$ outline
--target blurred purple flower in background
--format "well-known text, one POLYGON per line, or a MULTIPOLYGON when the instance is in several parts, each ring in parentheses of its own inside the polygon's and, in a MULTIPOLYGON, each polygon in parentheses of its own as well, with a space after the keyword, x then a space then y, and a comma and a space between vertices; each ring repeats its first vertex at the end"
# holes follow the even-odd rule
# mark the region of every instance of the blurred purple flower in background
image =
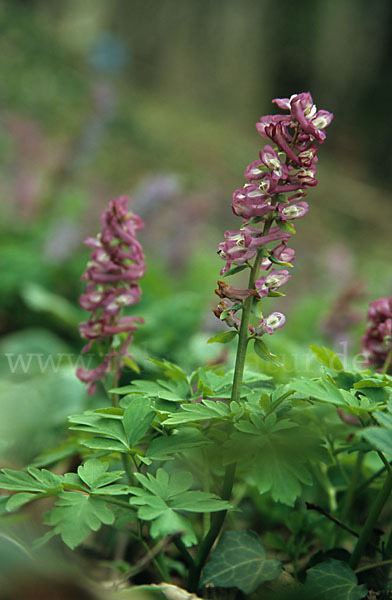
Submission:
MULTIPOLYGON (((388 298, 381 298, 371 302, 368 312, 368 319, 369 325, 362 340, 361 352, 365 357, 366 361, 365 365, 377 367, 379 370, 384 366, 389 356, 389 364, 391 358, 390 354, 392 347, 392 297, 388 298)), ((386 371, 389 365, 387 363, 386 371)))
MULTIPOLYGON (((141 244, 136 240, 136 232, 144 227, 143 221, 137 216, 127 210, 128 197, 122 196, 115 200, 111 201, 108 209, 101 216, 102 232, 94 238, 88 238, 85 242, 92 250, 89 262, 81 280, 87 280, 85 292, 79 297, 81 307, 92 313, 88 321, 80 324, 80 333, 88 342, 81 352, 89 351, 93 342, 104 343, 106 347, 105 357, 95 369, 86 370, 80 367, 77 371, 77 377, 87 384, 89 395, 96 391, 96 382, 103 379, 111 369, 112 359, 118 359, 128 356, 127 351, 138 324, 143 323, 143 319, 135 316, 119 317, 123 307, 131 306, 140 300, 141 290, 137 282, 145 273, 144 255, 141 244), (118 334, 124 334, 114 350, 114 336, 118 334)), ((116 370, 120 369, 119 359, 116 370)))

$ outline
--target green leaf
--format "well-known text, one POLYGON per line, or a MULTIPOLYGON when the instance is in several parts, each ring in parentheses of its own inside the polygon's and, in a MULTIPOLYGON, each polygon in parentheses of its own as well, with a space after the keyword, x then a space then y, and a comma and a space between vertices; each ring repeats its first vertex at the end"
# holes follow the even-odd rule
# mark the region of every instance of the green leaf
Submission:
POLYGON ((358 585, 357 577, 347 564, 333 559, 330 559, 315 566, 308 571, 304 588, 304 592, 319 600, 361 600, 366 596, 368 591, 365 585, 358 585))
POLYGON ((113 485, 108 485, 94 489, 93 492, 94 495, 124 495, 129 494, 130 490, 128 485, 124 484, 111 484, 113 485))
POLYGON ((314 398, 323 402, 337 406, 346 408, 352 405, 358 407, 358 400, 353 396, 351 394, 343 395, 344 390, 340 390, 332 383, 328 380, 323 380, 315 381, 307 379, 295 379, 290 382, 290 384, 293 390, 302 394, 307 398, 314 398))
POLYGON ((161 382, 159 379, 158 382, 154 382, 146 380, 135 380, 132 384, 112 391, 120 395, 128 394, 122 399, 121 404, 128 406, 135 396, 137 395, 144 398, 146 404, 148 404, 148 398, 158 398, 175 402, 183 402, 186 398, 189 392, 188 386, 181 380, 177 382, 173 385, 173 389, 168 389, 168 385, 173 384, 173 382, 161 382))
POLYGON ((208 344, 217 342, 222 343, 224 344, 229 342, 235 338, 238 332, 236 331, 228 331, 216 335, 208 340, 207 343, 208 344))
POLYGON ((70 440, 66 440, 65 442, 61 444, 57 447, 46 450, 40 454, 32 461, 31 465, 38 467, 42 467, 50 465, 58 462, 75 454, 77 454, 79 449, 77 444, 70 440))
POLYGON ((0 488, 13 491, 38 492, 52 492, 61 489, 61 478, 44 469, 40 470, 30 466, 27 473, 4 468, 0 476, 0 488))
POLYGON ((268 293, 268 297, 284 297, 285 295, 284 293, 272 290, 269 290, 268 293))
POLYGON ((86 447, 91 449, 100 450, 106 450, 109 452, 113 452, 128 453, 128 449, 124 445, 124 444, 118 441, 107 438, 94 438, 92 439, 81 440, 81 444, 86 447))
POLYGON ((358 436, 363 438, 370 443, 373 448, 383 453, 392 454, 392 431, 384 428, 378 427, 370 427, 358 432, 358 436))
POLYGON ((28 473, 34 477, 37 481, 41 483, 43 489, 48 490, 56 490, 60 488, 61 482, 61 477, 45 469, 39 469, 32 466, 27 468, 28 473))
POLYGON ((227 277, 235 274, 238 273, 247 268, 249 268, 249 265, 245 264, 241 265, 240 265, 233 267, 227 271, 223 274, 223 277, 227 277))
POLYGON ((140 368, 136 362, 128 356, 124 356, 126 357, 122 357, 122 362, 129 368, 135 372, 139 374, 140 372, 140 368))
POLYGON ((129 446, 132 447, 136 446, 138 442, 142 439, 147 432, 155 415, 154 411, 151 408, 148 398, 140 397, 134 397, 126 409, 123 418, 123 426, 128 439, 129 446))
POLYGON ((72 425, 68 428, 77 431, 84 431, 90 433, 102 435, 119 441, 124 444, 125 447, 128 448, 127 440, 121 421, 111 418, 111 415, 99 415, 91 411, 87 411, 80 415, 73 415, 68 418, 72 425))
POLYGON ((150 358, 149 361, 160 368, 163 372, 166 377, 175 381, 183 380, 187 382, 187 377, 185 372, 178 366, 166 360, 165 359, 161 361, 154 359, 150 358))
POLYGON ((176 511, 201 512, 207 512, 225 510, 232 507, 227 502, 208 492, 196 491, 188 491, 192 484, 193 478, 190 472, 178 471, 170 475, 161 467, 157 472, 155 477, 149 472, 147 476, 135 472, 135 476, 145 489, 134 487, 127 488, 133 495, 130 499, 130 504, 138 507, 138 518, 143 520, 154 521, 150 530, 152 537, 162 536, 172 533, 185 531, 183 538, 185 545, 196 543, 196 537, 190 524, 184 516, 176 511))
POLYGON ((233 507, 226 501, 220 499, 214 494, 201 491, 185 491, 179 495, 178 495, 170 501, 170 507, 177 510, 184 510, 192 512, 214 512, 229 509, 233 507))
POLYGON ((177 412, 164 421, 164 425, 175 425, 183 423, 188 423, 206 420, 218 419, 228 417, 230 416, 230 409, 224 402, 203 400, 202 402, 195 404, 183 404, 177 412))
POLYGON ((45 523, 54 527, 54 534, 60 534, 65 544, 72 549, 79 545, 84 541, 91 531, 96 531, 104 524, 108 525, 113 524, 115 518, 113 513, 106 505, 102 499, 75 492, 62 492, 55 503, 54 507, 46 516, 45 523))
POLYGON ((294 225, 286 221, 287 222, 279 221, 280 220, 276 221, 277 224, 281 230, 291 234, 292 235, 294 235, 296 232, 294 225))
POLYGON ((342 363, 338 356, 332 351, 326 347, 322 347, 315 345, 309 345, 310 349, 320 363, 332 370, 337 371, 345 371, 342 363))
POLYGON ((281 362, 278 357, 270 352, 267 347, 265 343, 260 339, 255 339, 254 348, 257 355, 264 360, 272 363, 279 367, 283 366, 281 362))
POLYGON ((6 511, 16 511, 24 505, 35 499, 40 497, 40 494, 30 493, 26 493, 22 492, 18 493, 12 495, 8 500, 6 504, 6 511))
POLYGON ((313 481, 312 472, 310 468, 310 461, 330 463, 329 455, 323 445, 319 435, 308 427, 284 420, 282 429, 282 421, 273 422, 267 419, 264 423, 260 423, 253 417, 252 422, 242 421, 235 425, 239 430, 231 435, 229 440, 224 445, 226 451, 225 462, 229 463, 235 460, 239 462, 247 482, 256 487, 260 494, 270 492, 273 500, 292 506, 301 492, 302 485, 312 485, 313 481))
POLYGON ((77 471, 80 478, 89 488, 93 490, 112 483, 121 478, 124 473, 123 471, 114 471, 107 473, 109 466, 109 462, 102 462, 97 459, 88 459, 83 465, 79 466, 77 471))
POLYGON ((222 312, 219 317, 220 320, 224 321, 228 315, 232 313, 234 311, 242 309, 242 305, 241 303, 237 303, 224 310, 222 312))
POLYGON ((197 544, 197 538, 190 522, 182 515, 170 509, 168 509, 158 517, 152 524, 150 530, 152 538, 163 537, 167 535, 183 531, 182 540, 186 546, 197 544))
POLYGON ((111 418, 121 420, 124 413, 124 411, 122 408, 114 407, 105 407, 107 408, 102 408, 94 410, 94 413, 102 416, 106 416, 107 418, 111 418))
POLYGON ((167 460, 173 457, 174 454, 196 447, 199 447, 213 443, 202 435, 201 432, 196 429, 189 427, 183 427, 179 432, 175 432, 168 436, 161 436, 154 439, 150 444, 146 453, 146 456, 154 460, 167 460))
POLYGON ((263 582, 275 579, 281 574, 281 561, 266 558, 266 552, 256 533, 252 531, 225 531, 221 537, 204 570, 201 583, 202 586, 210 585, 225 588, 237 587, 246 594, 254 592, 263 582))
POLYGON ((379 425, 386 428, 390 430, 392 430, 392 415, 390 414, 379 411, 374 411, 373 416, 379 425))

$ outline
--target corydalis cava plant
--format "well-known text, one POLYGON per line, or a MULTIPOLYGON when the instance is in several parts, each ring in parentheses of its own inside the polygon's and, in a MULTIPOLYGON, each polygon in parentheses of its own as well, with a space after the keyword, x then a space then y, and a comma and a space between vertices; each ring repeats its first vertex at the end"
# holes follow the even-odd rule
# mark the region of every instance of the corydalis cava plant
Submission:
MULTIPOLYGON (((334 116, 325 110, 317 110, 309 92, 273 100, 286 114, 263 116, 256 125, 258 132, 270 142, 259 153, 259 158, 248 165, 244 173, 248 182, 233 193, 232 212, 242 219, 242 226, 237 230, 225 232, 225 241, 218 245, 218 253, 226 262, 220 275, 228 276, 249 267, 250 271, 248 289, 238 289, 221 280, 215 293, 222 299, 213 313, 229 326, 240 332, 239 349, 247 340, 248 333, 257 340, 256 351, 263 352, 260 337, 266 333, 271 334, 286 323, 283 313, 275 312, 266 317, 261 316, 256 326, 249 325, 250 310, 254 301, 258 301, 267 296, 281 296, 280 288, 288 282, 291 277, 288 270, 295 258, 295 251, 288 247, 288 241, 295 231, 292 221, 306 215, 309 207, 304 198, 307 194, 307 188, 317 186, 316 169, 318 148, 326 136, 324 130, 334 116), (278 244, 271 248, 272 243, 278 244)), ((244 353, 239 350, 237 356, 236 373, 243 371, 244 353)))
POLYGON ((87 282, 84 293, 80 296, 79 301, 83 309, 91 311, 91 315, 87 321, 80 324, 79 330, 82 337, 89 341, 81 351, 88 352, 94 343, 98 354, 105 357, 96 368, 87 370, 80 367, 77 371, 78 378, 87 384, 89 395, 96 391, 96 381, 103 380, 113 364, 116 377, 120 373, 122 359, 131 357, 127 352, 138 324, 143 323, 143 319, 136 316, 121 316, 122 309, 133 305, 140 300, 141 290, 137 282, 145 274, 145 265, 142 247, 136 238, 136 232, 144 227, 143 221, 127 209, 128 197, 122 196, 110 202, 109 208, 101 214, 102 231, 95 238, 87 238, 84 243, 92 249, 89 263, 81 278, 87 282))

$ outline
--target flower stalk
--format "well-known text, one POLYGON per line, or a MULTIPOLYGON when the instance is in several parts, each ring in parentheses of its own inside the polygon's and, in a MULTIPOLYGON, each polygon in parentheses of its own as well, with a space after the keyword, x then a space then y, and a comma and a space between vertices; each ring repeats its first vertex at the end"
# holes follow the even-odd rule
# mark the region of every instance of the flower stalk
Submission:
MULTIPOLYGON (((295 94, 291 98, 273 100, 279 107, 289 111, 289 115, 277 115, 262 117, 256 127, 260 134, 274 143, 275 147, 267 144, 259 154, 260 159, 249 164, 245 171, 248 183, 233 193, 232 211, 244 221, 239 230, 225 232, 225 241, 218 245, 218 253, 227 262, 220 272, 222 276, 250 267, 248 289, 237 289, 219 280, 216 293, 222 300, 213 312, 221 320, 238 331, 238 341, 231 397, 232 401, 240 402, 248 341, 268 333, 272 334, 285 323, 285 316, 276 312, 260 319, 256 327, 249 323, 253 304, 268 296, 284 295, 276 290, 289 281, 290 276, 287 270, 276 270, 272 267, 291 267, 295 256, 294 250, 287 247, 287 241, 296 230, 289 221, 306 216, 309 205, 301 199, 306 195, 305 187, 317 185, 315 177, 318 145, 326 138, 323 129, 331 122, 333 115, 325 111, 317 111, 310 93, 295 94), (271 250, 267 245, 278 241, 277 246, 271 250), (267 273, 260 276, 260 270, 267 273), (240 320, 236 313, 242 314, 240 320)), ((188 589, 193 592, 198 591, 200 575, 212 547, 220 533, 227 511, 221 511, 214 514, 210 529, 202 542, 189 577, 188 589)), ((230 499, 234 482, 236 466, 234 462, 226 467, 221 497, 226 500, 230 499)))

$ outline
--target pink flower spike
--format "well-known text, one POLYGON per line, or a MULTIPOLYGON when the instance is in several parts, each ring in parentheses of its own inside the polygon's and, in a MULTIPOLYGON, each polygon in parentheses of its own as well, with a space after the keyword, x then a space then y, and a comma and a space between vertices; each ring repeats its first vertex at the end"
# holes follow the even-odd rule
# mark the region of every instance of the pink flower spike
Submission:
POLYGON ((87 238, 86 243, 92 250, 89 263, 81 279, 87 281, 85 291, 80 297, 79 301, 82 308, 91 312, 89 320, 80 324, 79 330, 82 337, 89 341, 81 352, 90 351, 93 342, 97 341, 109 348, 113 347, 114 336, 120 333, 128 334, 119 351, 109 353, 95 369, 86 370, 79 368, 76 375, 88 385, 88 392, 93 393, 96 388, 96 382, 105 378, 107 371, 110 367, 110 358, 116 358, 117 369, 120 369, 120 359, 127 355, 127 348, 132 339, 133 332, 137 329, 137 324, 143 323, 143 319, 135 316, 119 317, 122 309, 133 305, 140 300, 141 291, 137 281, 144 275, 145 269, 144 257, 142 247, 136 239, 136 232, 144 227, 143 221, 127 209, 128 200, 124 195, 116 200, 111 201, 108 209, 101 214, 102 232, 94 238, 87 238))

